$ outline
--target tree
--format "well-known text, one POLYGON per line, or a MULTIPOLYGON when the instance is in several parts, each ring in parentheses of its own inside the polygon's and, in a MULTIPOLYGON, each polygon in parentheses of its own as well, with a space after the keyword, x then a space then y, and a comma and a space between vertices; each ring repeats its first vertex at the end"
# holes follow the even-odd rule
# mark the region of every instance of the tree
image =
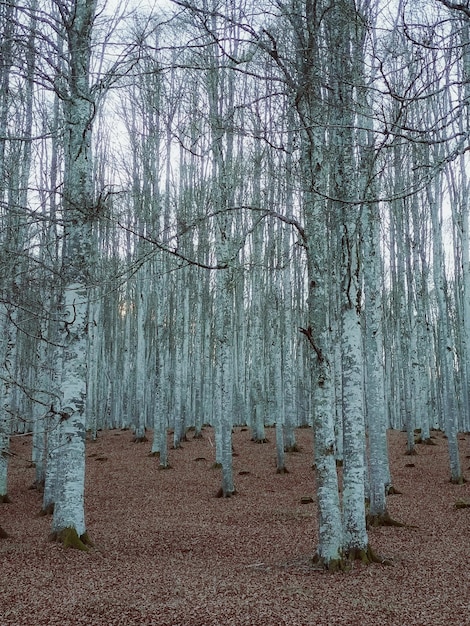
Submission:
POLYGON ((310 1, 300 3, 294 2, 290 9, 295 48, 298 52, 296 63, 297 76, 291 82, 294 101, 301 122, 303 213, 305 224, 305 239, 308 273, 308 326, 303 331, 311 346, 311 360, 313 371, 313 385, 312 394, 319 529, 319 540, 316 557, 327 569, 334 569, 340 566, 343 556, 343 537, 335 455, 335 435, 333 411, 334 392, 331 368, 332 359, 331 354, 330 320, 335 313, 329 310, 329 289, 330 279, 328 259, 329 255, 329 216, 324 198, 328 196, 325 155, 323 147, 326 143, 324 122, 318 124, 325 119, 323 84, 325 58, 318 59, 316 51, 323 48, 322 7, 310 1))
POLYGON ((29 255, 25 254, 30 228, 27 212, 27 192, 32 160, 33 96, 36 59, 35 43, 36 33, 35 1, 30 6, 31 16, 27 21, 27 40, 19 44, 17 38, 21 26, 18 8, 15 3, 0 6, 0 27, 2 31, 2 44, 0 50, 0 197, 2 221, 2 235, 0 241, 0 253, 2 261, 2 276, 0 280, 0 484, 0 503, 8 501, 7 478, 9 451, 9 437, 19 416, 17 397, 21 383, 18 376, 19 364, 19 344, 23 335, 17 331, 21 324, 20 309, 26 306, 27 298, 22 293, 22 275, 31 269, 29 255), (17 79, 13 78, 17 71, 16 65, 20 68, 17 79), (15 85, 17 80, 20 86, 15 85))
POLYGON ((52 533, 66 545, 70 544, 85 550, 89 541, 86 531, 84 510, 85 436, 86 361, 89 295, 92 284, 92 266, 96 253, 93 247, 92 225, 98 208, 94 196, 91 154, 91 131, 96 108, 95 96, 90 86, 91 39, 96 9, 96 0, 78 0, 63 2, 56 2, 66 42, 67 58, 63 86, 60 92, 64 115, 64 174, 62 198, 64 229, 61 275, 62 279, 61 326, 61 341, 63 346, 61 394, 60 406, 55 409, 60 414, 60 441, 61 450, 57 471, 60 485, 54 507, 52 533))

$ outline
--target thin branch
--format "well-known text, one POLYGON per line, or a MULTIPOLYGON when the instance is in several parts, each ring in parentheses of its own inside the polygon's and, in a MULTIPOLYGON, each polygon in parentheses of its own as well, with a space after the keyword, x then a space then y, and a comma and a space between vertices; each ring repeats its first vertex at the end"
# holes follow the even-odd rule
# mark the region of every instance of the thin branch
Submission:
POLYGON ((170 248, 154 238, 137 231, 129 226, 125 225, 118 221, 117 222, 118 226, 124 230, 155 246, 160 250, 169 254, 189 264, 190 265, 199 267, 203 269, 213 270, 228 269, 228 264, 209 265, 192 259, 181 253, 175 248, 170 248))
POLYGON ((449 9, 459 11, 465 14, 467 16, 466 17, 470 18, 470 10, 469 5, 458 2, 453 2, 449 0, 438 0, 440 3, 449 9))
POLYGON ((310 325, 307 329, 299 327, 300 332, 306 336, 310 344, 314 350, 317 356, 320 363, 323 363, 325 359, 321 349, 315 344, 313 337, 312 327, 310 325))

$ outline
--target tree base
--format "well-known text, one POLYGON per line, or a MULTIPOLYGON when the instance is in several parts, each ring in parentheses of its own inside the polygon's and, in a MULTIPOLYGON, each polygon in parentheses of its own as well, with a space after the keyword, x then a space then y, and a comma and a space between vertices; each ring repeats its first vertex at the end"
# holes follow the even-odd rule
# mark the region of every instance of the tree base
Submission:
POLYGON ((352 549, 339 558, 328 561, 321 557, 317 554, 313 557, 312 562, 317 568, 330 572, 348 572, 352 569, 354 561, 359 561, 365 565, 369 565, 373 563, 377 563, 383 565, 392 565, 392 562, 388 559, 382 558, 375 553, 369 545, 363 549, 352 549))
POLYGON ((267 438, 253 438, 255 437, 251 438, 251 441, 258 444, 262 444, 269 443, 269 439, 267 438))
POLYGON ((278 467, 276 470, 276 474, 288 474, 289 472, 286 467, 278 467))
POLYGON ((455 478, 451 478, 450 482, 455 485, 462 485, 466 483, 467 481, 461 474, 460 476, 454 479, 455 478))
POLYGON ((406 450, 405 455, 408 456, 414 456, 418 454, 416 450, 414 448, 410 450, 406 450))
POLYGON ((133 438, 133 443, 143 443, 148 441, 148 438, 145 436, 137 436, 133 438))
POLYGON ((334 559, 327 561, 316 553, 312 559, 312 562, 315 568, 323 570, 331 573, 349 571, 350 569, 350 565, 347 560, 342 558, 334 559))
POLYGON ((180 444, 190 441, 189 440, 187 436, 186 433, 183 433, 178 439, 173 441, 172 449, 181 449, 184 447, 180 444))
POLYGON ((50 503, 45 507, 42 508, 40 512, 40 515, 43 516, 48 516, 53 514, 54 512, 54 503, 50 503))
POLYGON ((391 518, 388 512, 383 514, 373 515, 368 514, 366 520, 367 528, 386 527, 405 527, 405 524, 391 518))
POLYGON ((290 446, 285 446, 284 451, 287 453, 297 453, 301 451, 300 447, 296 444, 294 444, 290 446))
POLYGON ((4 539, 8 538, 8 534, 4 531, 2 527, 0 525, 0 539, 4 539))
POLYGON ((27 488, 30 490, 34 490, 43 491, 45 482, 44 480, 36 480, 27 488))
POLYGON ((1 503, 8 504, 6 503, 11 503, 11 501, 8 495, 9 494, 5 494, 0 496, 0 505, 1 503))
POLYGON ((420 437, 415 440, 416 445, 417 444, 432 446, 436 446, 437 444, 431 437, 424 439, 423 439, 420 437))
POLYGON ((223 488, 221 487, 218 491, 216 495, 217 498, 229 498, 237 494, 236 490, 224 492, 223 488))
POLYGON ((60 542, 66 548, 73 548, 82 551, 88 551, 90 547, 94 546, 87 533, 85 533, 79 537, 77 531, 73 528, 66 528, 58 532, 52 533, 51 540, 60 542))
POLYGON ((390 561, 379 556, 375 553, 369 545, 364 549, 355 548, 348 551, 346 555, 347 559, 351 563, 355 561, 359 561, 365 565, 369 565, 373 563, 377 563, 385 565, 391 565, 390 561))

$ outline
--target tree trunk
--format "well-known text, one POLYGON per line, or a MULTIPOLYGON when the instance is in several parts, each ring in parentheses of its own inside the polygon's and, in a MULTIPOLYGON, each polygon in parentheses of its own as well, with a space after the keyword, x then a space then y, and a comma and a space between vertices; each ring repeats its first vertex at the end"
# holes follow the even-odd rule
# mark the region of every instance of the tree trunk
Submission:
POLYGON ((86 353, 87 345, 89 289, 91 282, 91 270, 94 256, 91 227, 95 215, 91 155, 91 130, 95 109, 89 82, 90 76, 91 34, 95 17, 96 0, 75 0, 71 5, 58 5, 68 45, 67 92, 60 94, 63 104, 65 123, 63 202, 65 236, 62 254, 62 270, 63 290, 61 339, 64 346, 62 365, 62 372, 59 444, 61 448, 58 471, 59 486, 52 524, 52 533, 65 543, 85 550, 87 541, 84 510, 85 442, 86 353))

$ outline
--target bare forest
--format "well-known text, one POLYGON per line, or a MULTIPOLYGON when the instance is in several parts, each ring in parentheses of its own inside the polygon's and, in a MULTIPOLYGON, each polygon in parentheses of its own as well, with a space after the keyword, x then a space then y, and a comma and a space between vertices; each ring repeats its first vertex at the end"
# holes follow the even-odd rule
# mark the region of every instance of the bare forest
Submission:
POLYGON ((169 0, 158 2, 75 0, 0 0, 0 625, 39 624, 312 624, 468 625, 468 484, 470 416, 470 241, 469 218, 470 76, 470 3, 447 0, 261 0, 169 0))

